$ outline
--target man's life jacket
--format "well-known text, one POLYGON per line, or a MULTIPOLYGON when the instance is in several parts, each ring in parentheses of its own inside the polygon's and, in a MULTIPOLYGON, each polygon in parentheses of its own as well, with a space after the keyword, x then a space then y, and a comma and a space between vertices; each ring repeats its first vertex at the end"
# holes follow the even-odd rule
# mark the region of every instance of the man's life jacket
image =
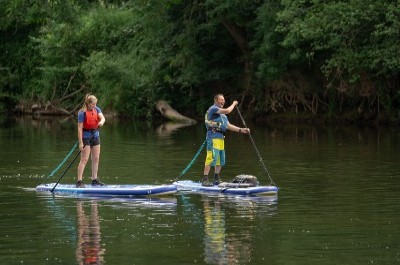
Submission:
POLYGON ((83 129, 86 130, 94 130, 98 128, 99 119, 96 107, 91 110, 86 110, 84 114, 85 114, 85 118, 83 124, 83 129))
POLYGON ((205 115, 205 125, 208 131, 217 131, 223 133, 227 131, 228 127, 228 119, 226 115, 224 114, 216 114, 217 117, 213 119, 209 119, 208 117, 209 111, 207 111, 205 115))

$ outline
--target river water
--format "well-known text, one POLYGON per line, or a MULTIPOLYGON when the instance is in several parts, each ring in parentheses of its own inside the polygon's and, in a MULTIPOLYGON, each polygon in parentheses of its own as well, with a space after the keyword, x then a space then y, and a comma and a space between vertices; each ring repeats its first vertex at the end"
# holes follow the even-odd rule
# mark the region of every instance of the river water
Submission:
MULTIPOLYGON (((396 128, 327 127, 262 125, 250 124, 255 147, 247 136, 229 132, 226 139, 227 166, 223 168, 222 179, 228 181, 238 174, 256 175, 262 184, 269 184, 272 179, 279 189, 278 201, 272 202, 261 197, 234 197, 181 193, 162 198, 119 199, 89 198, 53 195, 35 192, 36 184, 57 181, 70 160, 52 177, 47 177, 61 162, 76 142, 76 125, 73 119, 34 120, 30 118, 8 119, 1 117, 0 126, 0 264, 235 264, 400 264, 400 258, 400 131, 396 128), (264 170, 257 151, 269 171, 264 170)), ((111 184, 161 184, 170 183, 179 176, 195 155, 204 140, 204 130, 202 125, 182 127, 168 123, 158 127, 144 123, 108 121, 101 132, 102 150, 99 174, 102 181, 111 184)), ((201 180, 205 151, 180 179, 201 180)), ((74 162, 60 183, 75 183, 77 162, 74 162)), ((87 166, 84 179, 88 181, 91 169, 87 166)))

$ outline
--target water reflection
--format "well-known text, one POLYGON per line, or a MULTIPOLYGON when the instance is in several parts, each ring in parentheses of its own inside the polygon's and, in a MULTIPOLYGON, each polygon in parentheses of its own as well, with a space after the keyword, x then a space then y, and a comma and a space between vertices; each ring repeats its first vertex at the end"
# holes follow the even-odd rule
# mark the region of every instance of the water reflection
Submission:
POLYGON ((77 201, 77 241, 76 258, 78 264, 104 264, 104 258, 105 248, 102 248, 101 243, 101 235, 99 217, 97 203, 96 201, 77 201), (89 214, 85 208, 85 203, 89 204, 90 208, 89 214))
POLYGON ((266 217, 276 214, 277 210, 277 203, 262 197, 232 197, 224 196, 212 197, 204 195, 202 196, 204 216, 204 261, 208 264, 243 264, 251 261, 253 248, 252 249, 253 241, 252 236, 256 227, 255 220, 260 215, 266 217))
POLYGON ((207 263, 218 264, 226 264, 227 251, 225 247, 226 238, 225 223, 225 213, 221 210, 221 206, 219 200, 213 201, 208 198, 204 198, 204 217, 205 221, 204 226, 205 233, 204 237, 205 251, 205 260, 207 263))
POLYGON ((137 208, 140 210, 144 208, 159 209, 161 208, 167 212, 175 211, 177 203, 177 199, 174 197, 145 197, 141 198, 112 198, 106 202, 113 202, 109 206, 116 209, 133 209, 137 208))
MULTIPOLYGON (((154 200, 141 200, 97 199, 101 236, 100 249, 104 247, 103 264, 219 264, 322 264, 397 264, 399 260, 399 248, 400 206, 399 202, 400 178, 400 130, 393 128, 323 127, 314 128, 297 126, 277 128, 254 126, 253 136, 261 155, 281 189, 279 193, 279 215, 276 204, 250 198, 222 198, 217 196, 204 198, 197 194, 177 194, 178 205, 174 199, 165 203, 154 200), (213 238, 213 230, 220 235, 213 238)), ((40 128, 28 121, 4 120, 0 120, 0 172, 1 224, 0 235, 0 264, 77 264, 77 201, 83 198, 36 195, 34 191, 20 191, 18 187, 32 187, 58 164, 76 140, 74 122, 62 124, 45 123, 40 128)), ((144 124, 128 123, 105 127, 105 148, 102 173, 111 183, 142 183, 167 182, 166 176, 175 176, 188 164, 203 140, 203 126, 187 127, 173 132, 172 136, 161 138, 144 124)), ((261 177, 264 173, 247 137, 233 134, 228 137, 231 162, 224 172, 225 177, 234 176, 241 172, 250 172, 261 177)), ((190 178, 197 179, 203 167, 199 158, 189 172, 190 178)), ((90 218, 92 198, 83 201, 86 218, 90 218)), ((73 179, 73 174, 64 179, 73 179)))
POLYGON ((56 118, 52 116, 40 116, 34 115, 36 116, 17 116, 12 118, 14 126, 16 124, 24 126, 29 126, 36 129, 43 128, 49 131, 58 131, 61 127, 65 127, 70 128, 74 126, 74 122, 75 120, 73 116, 57 116, 57 118, 56 118))
POLYGON ((182 128, 195 125, 192 123, 186 123, 170 122, 166 122, 157 127, 156 132, 159 137, 167 137, 171 135, 173 133, 177 131, 182 128))

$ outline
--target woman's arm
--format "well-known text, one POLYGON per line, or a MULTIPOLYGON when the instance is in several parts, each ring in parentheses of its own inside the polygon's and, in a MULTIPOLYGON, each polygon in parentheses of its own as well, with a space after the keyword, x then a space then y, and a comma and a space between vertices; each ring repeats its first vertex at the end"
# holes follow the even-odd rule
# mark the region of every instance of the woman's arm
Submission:
POLYGON ((105 118, 103 114, 102 113, 98 113, 98 118, 99 116, 100 120, 98 124, 98 128, 99 127, 103 126, 105 122, 105 118))

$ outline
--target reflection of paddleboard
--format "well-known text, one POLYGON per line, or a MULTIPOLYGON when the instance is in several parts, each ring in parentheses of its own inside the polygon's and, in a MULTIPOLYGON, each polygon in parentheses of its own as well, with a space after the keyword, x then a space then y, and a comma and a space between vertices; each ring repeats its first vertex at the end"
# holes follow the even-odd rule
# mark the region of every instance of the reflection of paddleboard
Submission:
MULTIPOLYGON (((58 184, 53 192, 58 193, 64 193, 84 195, 111 196, 117 196, 115 197, 124 196, 130 197, 141 196, 160 196, 177 193, 177 187, 173 185, 113 185, 95 186, 87 185, 83 188, 77 188, 75 184, 58 184)), ((50 192, 56 184, 54 183, 47 184, 41 184, 36 187, 36 191, 43 191, 50 192)))
POLYGON ((250 195, 265 196, 277 197, 278 192, 278 188, 275 186, 255 186, 243 185, 232 183, 221 183, 220 185, 208 186, 202 186, 202 182, 196 182, 189 180, 180 180, 182 181, 177 181, 172 184, 176 185, 179 191, 186 191, 206 193, 219 193, 233 195, 239 195, 246 196, 250 195))

